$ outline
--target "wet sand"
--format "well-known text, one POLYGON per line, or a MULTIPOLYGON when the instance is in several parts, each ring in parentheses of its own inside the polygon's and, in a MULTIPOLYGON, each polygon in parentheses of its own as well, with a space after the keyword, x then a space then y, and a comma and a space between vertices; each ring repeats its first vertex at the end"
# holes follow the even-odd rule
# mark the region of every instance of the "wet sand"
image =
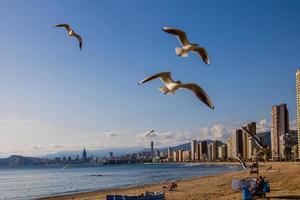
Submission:
MULTIPOLYGON (((181 180, 177 181, 178 187, 176 191, 166 192, 166 200, 189 200, 212 199, 225 199, 223 200, 241 199, 241 192, 231 190, 231 180, 234 178, 238 179, 251 177, 256 178, 256 174, 250 175, 249 170, 241 171, 214 175, 203 177, 187 180, 181 180)), ((266 178, 270 183, 271 189, 271 192, 266 195, 271 199, 300 199, 300 162, 284 162, 280 163, 260 163, 260 175, 266 178), (272 165, 272 169, 267 171, 267 169, 272 165)), ((67 200, 71 199, 80 200, 94 200, 105 199, 106 194, 116 194, 137 195, 143 193, 146 191, 163 191, 163 186, 167 184, 160 183, 162 184, 154 184, 136 187, 99 191, 54 197, 42 198, 45 200, 67 200)))

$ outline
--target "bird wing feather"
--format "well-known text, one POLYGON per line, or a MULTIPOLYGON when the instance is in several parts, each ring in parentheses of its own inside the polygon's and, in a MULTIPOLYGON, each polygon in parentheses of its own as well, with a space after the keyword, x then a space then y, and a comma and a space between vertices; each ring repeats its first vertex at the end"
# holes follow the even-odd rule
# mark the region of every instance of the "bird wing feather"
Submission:
POLYGON ((198 54, 206 64, 210 64, 210 60, 207 52, 204 48, 200 47, 198 47, 193 50, 194 51, 197 53, 198 53, 198 54))
POLYGON ((83 44, 81 36, 78 34, 74 32, 73 33, 74 37, 76 37, 78 39, 79 43, 80 51, 82 48, 82 42, 83 44))
POLYGON ((185 84, 181 84, 180 87, 181 88, 189 89, 190 90, 194 92, 194 93, 198 98, 199 99, 209 107, 212 109, 214 109, 214 106, 210 98, 204 90, 198 85, 194 83, 187 83, 185 84))
POLYGON ((68 32, 72 30, 70 26, 71 25, 65 24, 59 24, 53 27, 62 27, 66 28, 66 29, 68 32))
POLYGON ((174 82, 171 77, 171 72, 162 72, 157 74, 156 74, 146 78, 140 81, 138 84, 142 84, 149 81, 159 78, 161 78, 162 82, 164 82, 166 84, 174 82))
POLYGON ((245 161, 240 158, 236 155, 237 160, 242 164, 243 169, 247 169, 247 167, 245 161))
POLYGON ((190 43, 185 32, 179 29, 168 27, 163 27, 162 30, 170 34, 174 35, 178 38, 182 45, 183 46, 189 45, 190 43))

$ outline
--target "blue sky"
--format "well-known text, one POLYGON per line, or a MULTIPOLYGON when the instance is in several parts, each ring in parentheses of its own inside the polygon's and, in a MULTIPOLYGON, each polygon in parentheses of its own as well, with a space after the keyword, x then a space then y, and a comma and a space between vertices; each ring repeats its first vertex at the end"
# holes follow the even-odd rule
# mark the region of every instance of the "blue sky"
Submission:
POLYGON ((217 1, 175 1, 74 1, 67 0, 31 1, 0 0, 0 45, 0 131, 1 141, 0 156, 13 153, 33 154, 64 149, 74 149, 86 146, 92 148, 104 148, 108 146, 142 146, 147 144, 138 136, 150 129, 154 129, 167 137, 157 138, 157 145, 168 145, 188 140, 192 137, 199 139, 209 136, 216 125, 221 127, 221 131, 215 134, 223 140, 229 129, 242 123, 264 120, 263 124, 269 126, 271 106, 284 102, 288 104, 291 122, 296 118, 295 91, 295 73, 300 64, 300 1, 237 1, 233 0, 217 1), (199 101, 188 91, 179 91, 173 96, 165 96, 156 89, 162 85, 159 80, 138 87, 137 82, 147 76, 162 71, 171 71, 175 80, 198 83, 206 90, 214 102, 216 109, 212 111, 199 101), (177 39, 161 31, 161 26, 172 26, 185 30, 190 40, 205 47, 210 56, 212 64, 208 67, 194 53, 185 58, 176 57, 174 50, 179 44, 177 39), (65 30, 51 27, 60 23, 68 23, 84 38, 83 50, 79 52, 77 40, 67 37, 65 30), (177 135, 173 141, 171 135, 177 135))

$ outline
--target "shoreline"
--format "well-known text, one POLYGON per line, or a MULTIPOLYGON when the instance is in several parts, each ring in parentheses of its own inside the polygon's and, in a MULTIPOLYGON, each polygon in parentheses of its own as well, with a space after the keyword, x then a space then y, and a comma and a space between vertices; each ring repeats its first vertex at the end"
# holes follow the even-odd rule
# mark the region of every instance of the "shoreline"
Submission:
MULTIPOLYGON (((197 200, 204 199, 241 199, 241 191, 231 191, 231 181, 233 178, 237 178, 241 179, 251 177, 255 179, 256 175, 249 175, 249 170, 242 171, 228 172, 182 180, 183 179, 177 180, 178 190, 171 192, 166 192, 166 199, 178 200, 181 199, 193 199, 197 200)), ((277 163, 259 163, 260 167, 260 175, 265 176, 269 182, 270 180, 271 189, 271 193, 268 193, 267 196, 276 199, 300 199, 300 162, 282 162, 277 163), (267 168, 272 165, 272 170, 267 171, 267 168)), ((138 195, 146 191, 157 192, 163 192, 163 187, 167 183, 154 183, 138 186, 130 186, 125 188, 107 189, 81 193, 58 196, 39 198, 41 200, 62 200, 73 199, 77 200, 90 199, 88 200, 97 199, 105 199, 106 194, 138 195)), ((214 165, 217 163, 210 163, 210 165, 214 165)), ((237 163, 229 163, 233 165, 237 163)))
MULTIPOLYGON (((89 191, 82 191, 74 192, 70 193, 56 194, 49 196, 39 197, 35 199, 39 200, 58 199, 62 198, 64 199, 70 197, 73 199, 72 197, 74 196, 87 194, 92 193, 98 193, 114 191, 119 190, 125 190, 136 189, 154 186, 168 183, 171 180, 163 180, 163 181, 151 183, 147 183, 140 185, 130 185, 118 187, 119 186, 108 188, 106 188, 89 191)), ((164 165, 165 164, 171 164, 190 165, 203 165, 222 166, 226 165, 235 166, 240 166, 240 164, 236 162, 180 162, 178 163, 146 163, 149 164, 156 164, 154 165, 160 164, 164 165)), ((236 170, 231 172, 220 172, 213 174, 187 178, 173 179, 171 179, 177 182, 182 181, 189 181, 207 177, 220 175, 230 173, 238 172, 242 170, 241 168, 240 170, 236 170)))

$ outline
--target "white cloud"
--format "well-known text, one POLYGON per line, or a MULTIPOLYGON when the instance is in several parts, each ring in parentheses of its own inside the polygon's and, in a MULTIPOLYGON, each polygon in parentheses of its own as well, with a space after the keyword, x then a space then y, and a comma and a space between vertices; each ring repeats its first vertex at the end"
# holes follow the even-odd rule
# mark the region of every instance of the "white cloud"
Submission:
POLYGON ((271 127, 271 123, 268 122, 267 119, 262 119, 256 124, 257 132, 258 133, 270 131, 271 127))
POLYGON ((293 130, 297 130, 298 129, 297 126, 297 119, 292 119, 294 120, 290 121, 290 129, 293 130))
POLYGON ((223 124, 215 124, 211 127, 205 127, 200 129, 200 133, 201 137, 202 140, 209 139, 214 140, 218 140, 225 141, 229 136, 231 132, 234 128, 232 126, 228 126, 223 124))

